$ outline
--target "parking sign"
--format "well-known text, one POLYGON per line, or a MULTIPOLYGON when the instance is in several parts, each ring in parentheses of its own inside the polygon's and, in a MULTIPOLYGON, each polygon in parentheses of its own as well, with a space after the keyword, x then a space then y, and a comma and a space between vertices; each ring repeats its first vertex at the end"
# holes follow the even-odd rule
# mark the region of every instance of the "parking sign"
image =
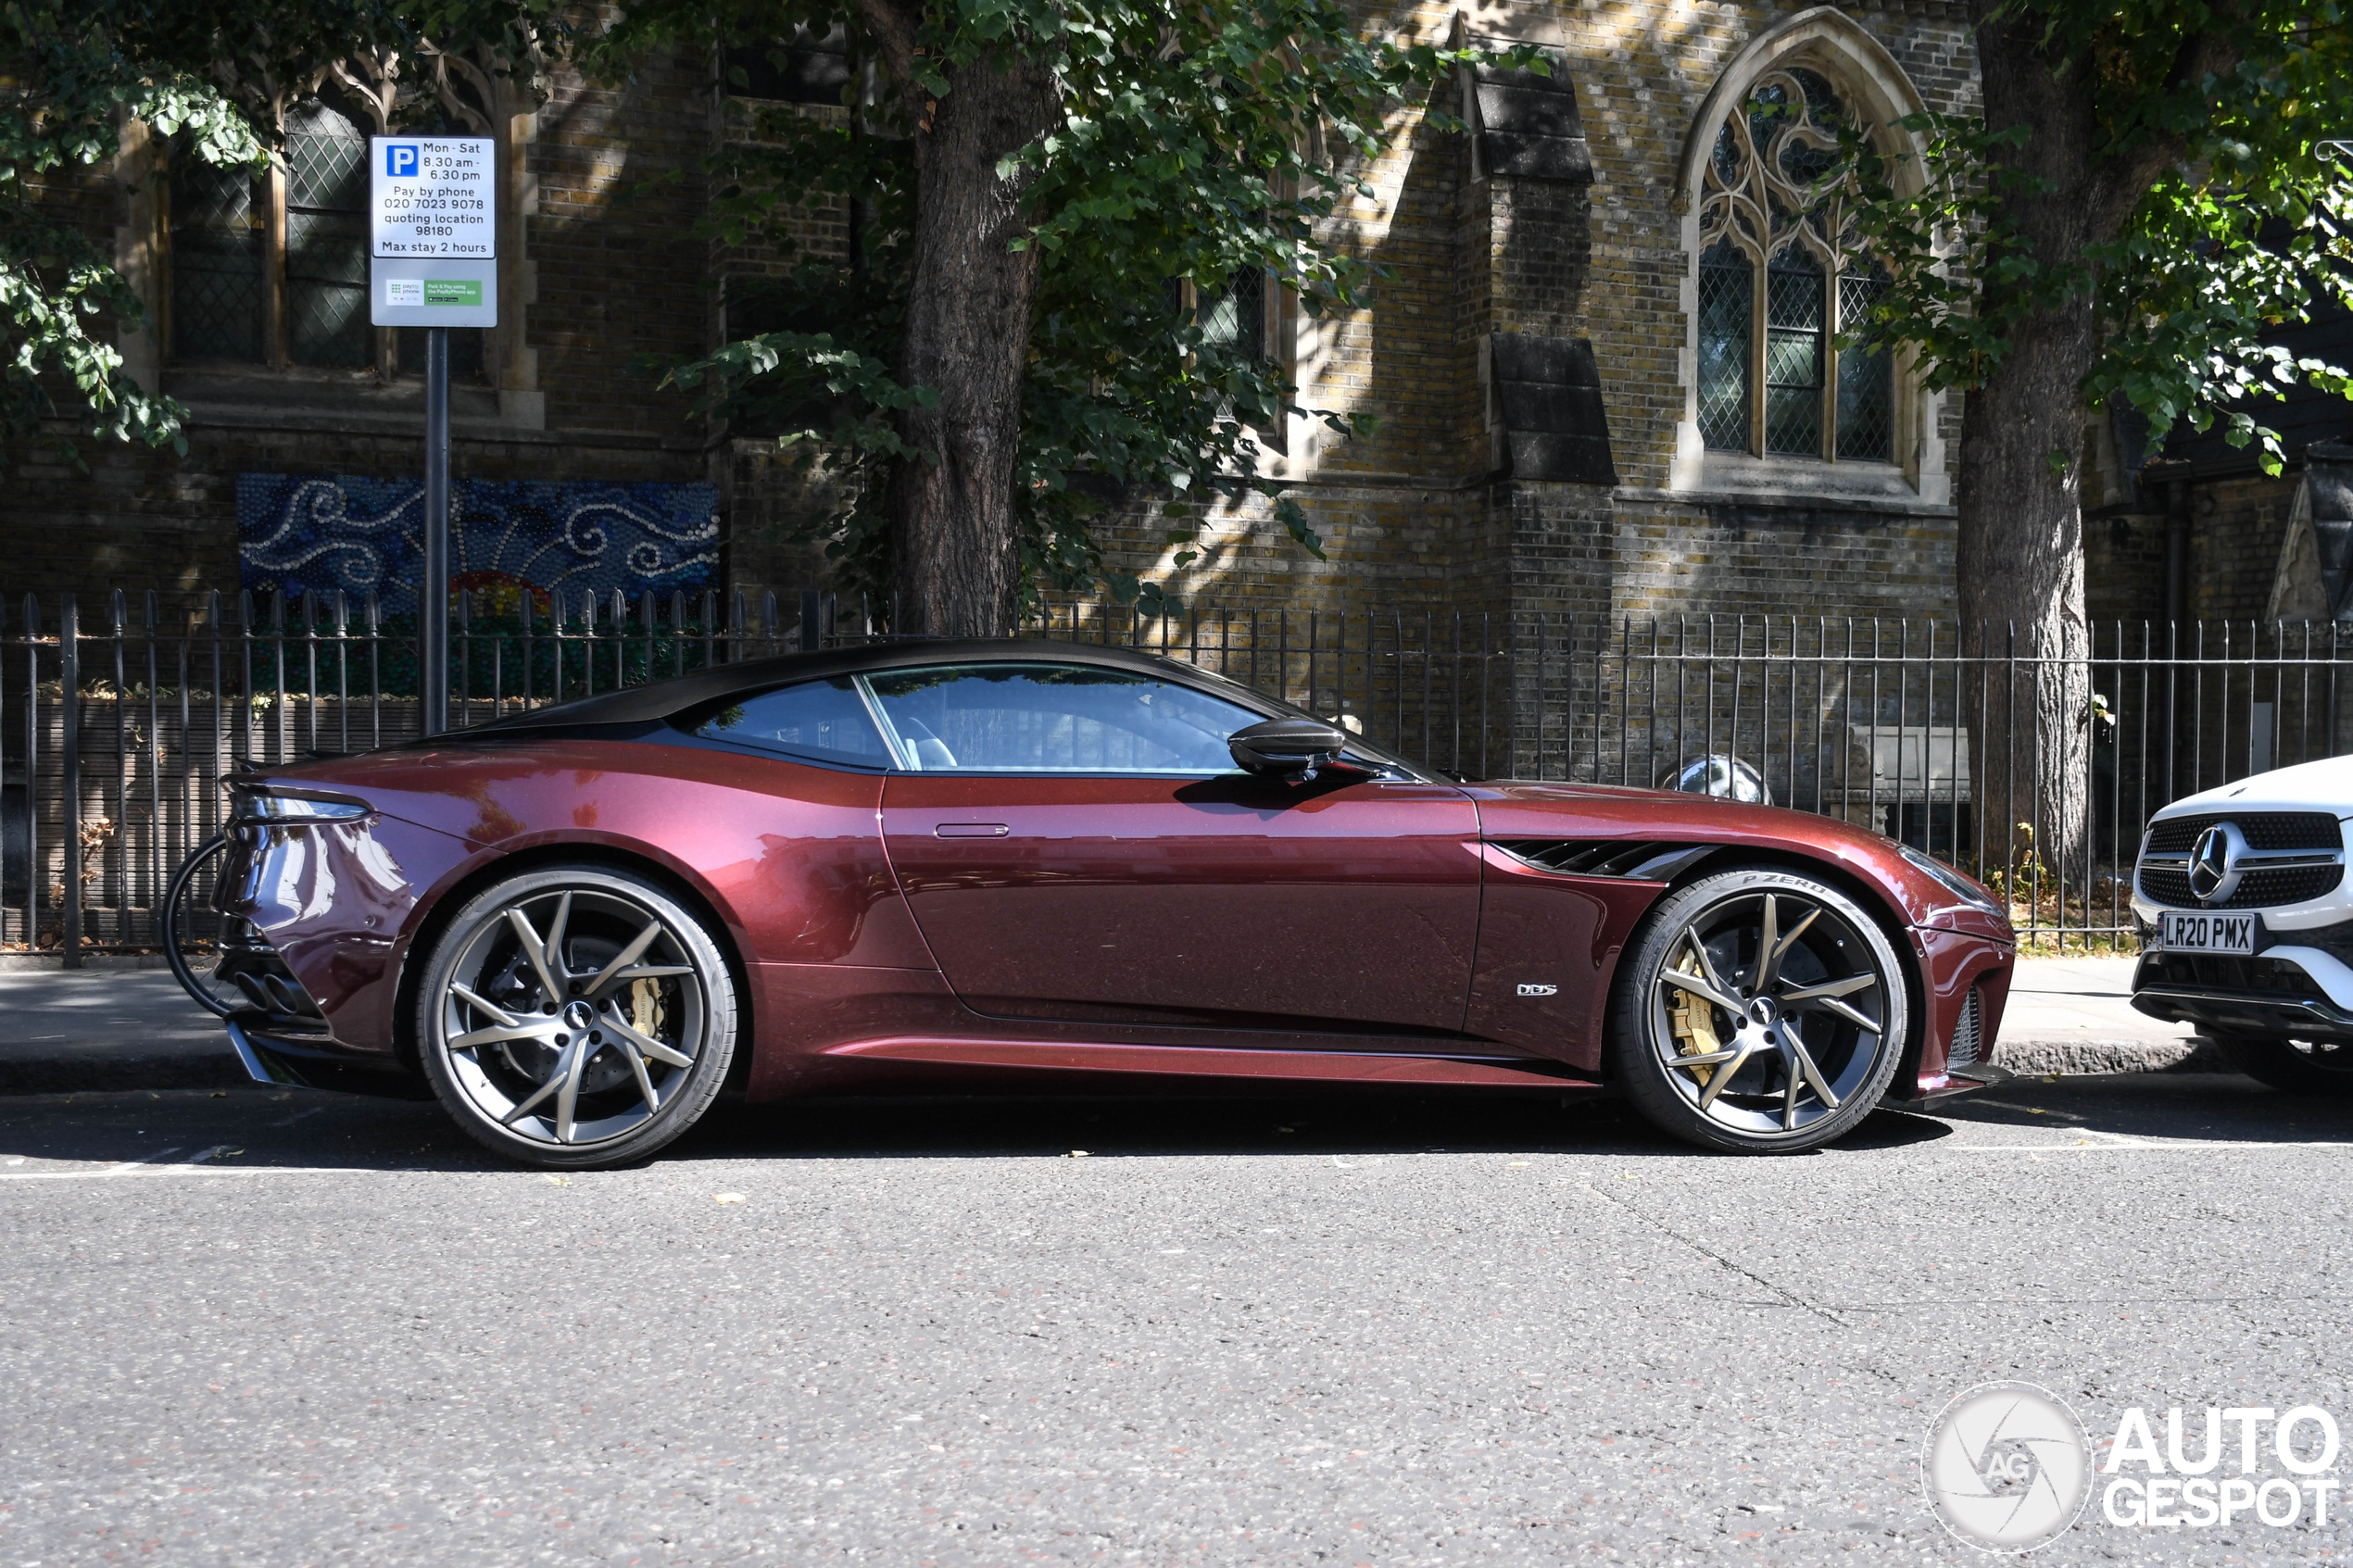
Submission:
POLYGON ((492 143, 489 138, 383 136, 371 138, 371 255, 377 258, 493 259, 496 255, 496 201, 492 143))

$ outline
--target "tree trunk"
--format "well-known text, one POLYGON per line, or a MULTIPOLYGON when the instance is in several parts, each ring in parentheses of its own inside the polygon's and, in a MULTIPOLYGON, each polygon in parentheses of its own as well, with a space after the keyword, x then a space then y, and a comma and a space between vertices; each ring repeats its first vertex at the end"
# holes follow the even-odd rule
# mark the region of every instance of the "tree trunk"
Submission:
MULTIPOLYGON (((2097 354, 2093 300, 2081 294, 2019 324, 2008 354, 1982 386, 1967 393, 1959 452, 1957 583, 1965 649, 1997 660, 2017 653, 2014 679, 1995 667, 1975 738, 1975 805, 1987 872, 2021 865, 2030 850, 2054 870, 2080 870, 2090 838, 2089 701, 2080 488, 2085 413, 2080 385, 2097 354)), ((1993 0, 1972 0, 1988 127, 2030 124, 2032 136, 2006 156, 2027 173, 2055 181, 2055 189, 2013 202, 2017 232, 2036 260, 2049 268, 2074 265, 2089 243, 2111 237, 2123 215, 2109 215, 2095 198, 2095 107, 2081 71, 2057 74, 2038 49, 2039 21, 2032 13, 1985 20, 1993 0)))
POLYGON ((1019 558, 1013 487, 1022 403, 1022 382, 1038 274, 1038 251, 1010 247, 1026 231, 1021 181, 1000 178, 997 165, 1047 132, 1057 107, 1052 77, 1043 62, 1011 48, 954 71, 950 92, 924 109, 916 132, 917 190, 910 284, 900 369, 902 384, 936 391, 937 403, 903 412, 900 436, 930 455, 892 463, 887 501, 899 632, 966 636, 1002 635, 1015 627, 1019 558))

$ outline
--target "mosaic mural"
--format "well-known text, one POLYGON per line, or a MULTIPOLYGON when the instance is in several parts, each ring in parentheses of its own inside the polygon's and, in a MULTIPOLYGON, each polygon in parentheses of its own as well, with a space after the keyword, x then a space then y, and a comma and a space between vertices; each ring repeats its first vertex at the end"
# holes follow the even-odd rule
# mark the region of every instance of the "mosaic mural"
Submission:
MULTIPOLYGON (((698 590, 714 583, 719 535, 715 487, 708 484, 648 483, 488 482, 468 480, 451 485, 451 580, 484 613, 515 614, 527 593, 544 612, 552 592, 576 607, 586 590, 607 597, 616 588, 633 599, 646 591, 698 590)), ((422 481, 248 473, 237 480, 242 586, 253 592, 346 592, 355 609, 373 591, 387 616, 415 613, 423 506, 422 481)))

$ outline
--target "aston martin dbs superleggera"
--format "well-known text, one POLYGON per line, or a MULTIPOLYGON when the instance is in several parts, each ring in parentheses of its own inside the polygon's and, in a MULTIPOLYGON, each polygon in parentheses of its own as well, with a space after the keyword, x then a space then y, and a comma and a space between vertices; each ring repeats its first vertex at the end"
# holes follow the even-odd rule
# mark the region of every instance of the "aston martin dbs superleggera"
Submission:
POLYGON ((269 1082, 435 1096, 471 1135, 506 1156, 555 1167, 601 1166, 643 1157, 685 1132, 731 1081, 752 1099, 1069 1073, 1617 1091, 1669 1133, 1727 1151, 1799 1150, 1840 1136, 1884 1101, 1916 1103, 1982 1085, 2015 954, 2004 912, 1976 883, 1886 838, 1821 817, 1684 794, 1566 784, 1455 783, 1315 717, 1188 665, 1114 648, 990 640, 900 643, 744 662, 534 711, 423 743, 242 774, 216 885, 227 932, 215 970, 182 976, 220 1014, 249 1073, 269 1082))

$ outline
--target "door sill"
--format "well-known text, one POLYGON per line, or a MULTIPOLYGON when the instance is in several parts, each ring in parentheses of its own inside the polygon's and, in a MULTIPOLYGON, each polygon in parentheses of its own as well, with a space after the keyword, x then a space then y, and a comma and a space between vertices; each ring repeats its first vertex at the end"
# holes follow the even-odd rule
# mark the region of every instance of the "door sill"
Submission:
POLYGON ((824 1052, 828 1058, 935 1065, 1239 1078, 1441 1085, 1596 1088, 1601 1085, 1563 1064, 1530 1058, 1383 1051, 1314 1050, 926 1035, 898 1035, 849 1043, 824 1052))

